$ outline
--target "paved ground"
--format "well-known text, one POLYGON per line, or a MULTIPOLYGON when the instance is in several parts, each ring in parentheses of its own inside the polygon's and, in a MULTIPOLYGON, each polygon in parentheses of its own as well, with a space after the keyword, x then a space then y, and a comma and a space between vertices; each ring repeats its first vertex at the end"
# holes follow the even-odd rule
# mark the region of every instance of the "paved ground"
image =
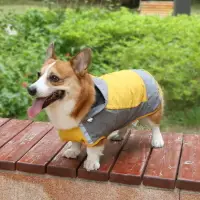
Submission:
POLYGON ((45 175, 45 176, 25 174, 26 173, 0 171, 0 199, 3 200, 92 200, 90 199, 97 200, 166 200, 200 200, 200 193, 189 192, 185 191, 181 191, 177 189, 173 190, 163 190, 145 187, 141 185, 140 187, 134 186, 129 186, 121 184, 117 184, 108 182, 102 182, 88 181, 80 179, 61 178, 45 175))
POLYGON ((128 200, 159 200, 163 199, 174 200, 179 200, 179 191, 177 190, 172 191, 151 189, 141 186, 140 187, 128 186, 106 182, 100 183, 102 182, 87 181, 78 179, 58 178, 47 176, 33 176, 21 174, 0 172, 0 199, 3 200, 73 200, 92 200, 90 199, 98 200, 121 200, 119 199, 128 200))

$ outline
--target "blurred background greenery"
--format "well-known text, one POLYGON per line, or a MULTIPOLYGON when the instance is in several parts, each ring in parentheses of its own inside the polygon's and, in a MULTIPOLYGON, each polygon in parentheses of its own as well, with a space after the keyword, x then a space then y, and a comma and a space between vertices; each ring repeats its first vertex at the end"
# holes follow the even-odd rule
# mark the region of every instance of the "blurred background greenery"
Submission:
MULTIPOLYGON (((200 74, 200 0, 192 1, 192 16, 186 16, 184 15, 176 17, 171 16, 163 18, 156 16, 140 16, 137 11, 139 1, 111 0, 49 0, 41 1, 37 0, 33 1, 17 0, 0 0, 0 7, 0 86, 1 90, 0 95, 0 117, 13 117, 23 119, 27 118, 26 111, 32 100, 26 92, 26 86, 36 79, 36 73, 40 68, 44 60, 46 47, 52 40, 56 41, 56 53, 63 59, 70 59, 71 56, 85 47, 90 47, 93 51, 93 62, 90 68, 90 72, 95 75, 99 75, 117 70, 128 68, 143 68, 155 75, 165 92, 166 108, 164 120, 162 124, 162 129, 170 131, 180 131, 186 133, 190 133, 199 132, 200 106, 200 92, 199 88, 200 74), (12 28, 17 34, 9 35, 6 31, 8 24, 12 24, 12 28)), ((43 111, 36 119, 46 121, 47 117, 43 111)))

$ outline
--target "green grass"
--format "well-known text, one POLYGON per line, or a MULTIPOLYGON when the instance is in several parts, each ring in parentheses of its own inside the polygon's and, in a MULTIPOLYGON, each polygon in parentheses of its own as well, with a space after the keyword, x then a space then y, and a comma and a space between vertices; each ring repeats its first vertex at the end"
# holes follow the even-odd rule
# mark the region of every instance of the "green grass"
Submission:
POLYGON ((200 133, 200 107, 194 107, 193 109, 187 110, 176 112, 178 111, 172 112, 165 112, 163 120, 161 126, 163 131, 167 131, 168 132, 172 131, 186 133, 186 134, 193 133, 193 134, 200 133))
POLYGON ((31 8, 38 8, 45 7, 47 6, 43 3, 42 2, 30 1, 20 0, 12 1, 14 0, 9 0, 5 1, 4 0, 0 1, 0 17, 4 14, 11 12, 15 12, 16 14, 20 14, 25 12, 27 10, 31 8))
POLYGON ((200 14, 200 1, 199 3, 195 2, 196 3, 192 4, 191 11, 192 14, 200 14))
POLYGON ((31 8, 41 8, 41 6, 35 5, 1 5, 0 8, 0 13, 1 11, 0 17, 3 13, 4 14, 11 12, 15 12, 16 14, 20 14, 25 12, 27 10, 31 8))
POLYGON ((42 1, 27 0, 0 0, 0 5, 10 5, 14 4, 18 5, 22 5, 26 4, 27 5, 31 5, 42 4, 42 1))
MULTIPOLYGON (((11 12, 15 12, 16 14, 20 14, 25 12, 26 11, 31 8, 48 8, 48 4, 42 1, 38 1, 24 0, 0 0, 0 18, 1 16, 2 15, 11 12)), ((58 5, 57 4, 53 4, 53 7, 58 7, 58 5)))
POLYGON ((167 125, 167 126, 163 128, 164 127, 161 127, 161 131, 164 132, 173 132, 187 134, 200 134, 200 128, 198 127, 185 127, 176 125, 172 126, 167 125))

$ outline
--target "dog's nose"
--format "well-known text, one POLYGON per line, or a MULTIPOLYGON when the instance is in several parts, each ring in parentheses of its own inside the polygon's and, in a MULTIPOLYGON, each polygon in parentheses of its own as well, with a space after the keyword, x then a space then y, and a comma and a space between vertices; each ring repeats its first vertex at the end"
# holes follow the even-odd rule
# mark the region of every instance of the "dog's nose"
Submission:
POLYGON ((36 91, 36 87, 33 86, 29 86, 27 89, 29 94, 33 96, 36 95, 37 89, 36 91))

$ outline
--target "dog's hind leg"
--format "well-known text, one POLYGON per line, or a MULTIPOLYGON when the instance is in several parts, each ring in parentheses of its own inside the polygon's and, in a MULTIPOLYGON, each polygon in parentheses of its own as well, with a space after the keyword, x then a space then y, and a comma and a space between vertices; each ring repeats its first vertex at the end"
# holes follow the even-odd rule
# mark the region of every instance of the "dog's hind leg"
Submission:
POLYGON ((146 125, 150 127, 152 131, 152 141, 151 143, 153 147, 155 147, 159 148, 164 146, 164 143, 162 135, 160 131, 160 123, 162 115, 162 111, 161 109, 159 110, 155 113, 151 115, 140 120, 140 122, 142 125, 146 125))

